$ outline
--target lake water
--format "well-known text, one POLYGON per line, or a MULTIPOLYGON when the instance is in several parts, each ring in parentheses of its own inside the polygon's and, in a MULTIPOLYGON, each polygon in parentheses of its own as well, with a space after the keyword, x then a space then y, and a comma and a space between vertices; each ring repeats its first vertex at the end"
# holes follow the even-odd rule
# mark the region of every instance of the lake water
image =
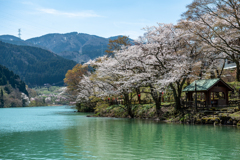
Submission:
POLYGON ((73 112, 75 110, 64 106, 56 107, 43 107, 21 108, 0 108, 0 159, 93 159, 100 159, 105 160, 120 159, 125 159, 129 160, 134 159, 206 159, 240 159, 240 129, 236 127, 228 126, 196 125, 169 124, 156 122, 148 120, 127 119, 113 118, 102 118, 86 117, 87 114, 73 112))

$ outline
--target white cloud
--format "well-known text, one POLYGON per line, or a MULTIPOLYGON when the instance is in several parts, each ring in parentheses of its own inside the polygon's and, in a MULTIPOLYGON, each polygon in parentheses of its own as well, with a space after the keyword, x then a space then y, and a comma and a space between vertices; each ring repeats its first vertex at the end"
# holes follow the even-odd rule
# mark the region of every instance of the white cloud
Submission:
MULTIPOLYGON (((83 11, 79 12, 66 12, 58 10, 51 8, 46 8, 39 5, 35 3, 28 1, 22 1, 21 3, 25 5, 31 6, 35 10, 41 13, 54 15, 57 16, 75 17, 80 18, 98 17, 104 17, 102 16, 101 16, 95 13, 94 11, 90 10, 83 11)), ((32 12, 30 13, 36 14, 36 12, 32 12)))
POLYGON ((65 12, 54 9, 46 8, 41 8, 37 9, 37 10, 43 13, 54 15, 59 16, 75 17, 83 18, 96 17, 103 17, 97 14, 92 11, 88 11, 76 12, 65 12))

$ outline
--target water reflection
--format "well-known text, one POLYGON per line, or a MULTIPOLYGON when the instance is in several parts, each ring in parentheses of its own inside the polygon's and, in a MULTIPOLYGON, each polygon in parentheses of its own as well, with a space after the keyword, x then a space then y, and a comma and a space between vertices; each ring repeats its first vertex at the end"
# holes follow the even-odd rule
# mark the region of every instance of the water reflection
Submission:
POLYGON ((65 130, 64 136, 66 140, 65 143, 65 152, 66 158, 71 158, 67 155, 81 155, 77 158, 118 159, 168 159, 166 158, 175 159, 188 159, 197 158, 202 159, 206 158, 217 159, 223 159, 236 157, 240 156, 238 152, 240 150, 239 143, 240 129, 230 127, 232 128, 216 126, 197 126, 187 125, 171 124, 155 123, 151 121, 134 120, 102 118, 90 118, 86 119, 76 119, 79 124, 85 124, 70 130, 65 130))
POLYGON ((65 109, 65 107, 42 107, 38 108, 0 109, 0 159, 36 159, 40 158, 51 159, 139 159, 239 159, 240 143, 240 129, 236 127, 217 126, 207 125, 188 125, 160 123, 148 120, 138 120, 110 118, 89 118, 84 114, 75 113, 70 109, 65 109))

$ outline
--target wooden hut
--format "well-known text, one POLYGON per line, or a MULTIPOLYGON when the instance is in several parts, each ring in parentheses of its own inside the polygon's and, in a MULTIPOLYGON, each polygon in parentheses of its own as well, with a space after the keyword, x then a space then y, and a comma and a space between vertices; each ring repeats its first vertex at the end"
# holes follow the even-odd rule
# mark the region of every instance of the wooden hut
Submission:
POLYGON ((192 83, 183 90, 183 92, 186 92, 186 101, 191 103, 194 104, 193 100, 194 98, 193 94, 196 93, 198 102, 201 102, 205 107, 220 106, 227 106, 229 105, 228 92, 230 91, 234 91, 230 86, 221 79, 219 78, 216 79, 198 80, 197 80, 192 83))

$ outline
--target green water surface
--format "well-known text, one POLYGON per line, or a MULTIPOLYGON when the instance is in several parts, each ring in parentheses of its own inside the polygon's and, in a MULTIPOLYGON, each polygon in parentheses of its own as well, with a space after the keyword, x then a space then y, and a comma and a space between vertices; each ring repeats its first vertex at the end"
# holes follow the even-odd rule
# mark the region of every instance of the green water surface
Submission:
POLYGON ((127 119, 113 118, 102 118, 86 117, 86 114, 74 112, 74 109, 64 106, 58 107, 43 107, 21 108, 0 108, 0 159, 93 159, 100 159, 104 160, 119 159, 125 159, 129 160, 136 159, 203 159, 236 159, 240 159, 240 129, 236 127, 228 126, 196 125, 169 124, 156 122, 148 120, 127 119))

